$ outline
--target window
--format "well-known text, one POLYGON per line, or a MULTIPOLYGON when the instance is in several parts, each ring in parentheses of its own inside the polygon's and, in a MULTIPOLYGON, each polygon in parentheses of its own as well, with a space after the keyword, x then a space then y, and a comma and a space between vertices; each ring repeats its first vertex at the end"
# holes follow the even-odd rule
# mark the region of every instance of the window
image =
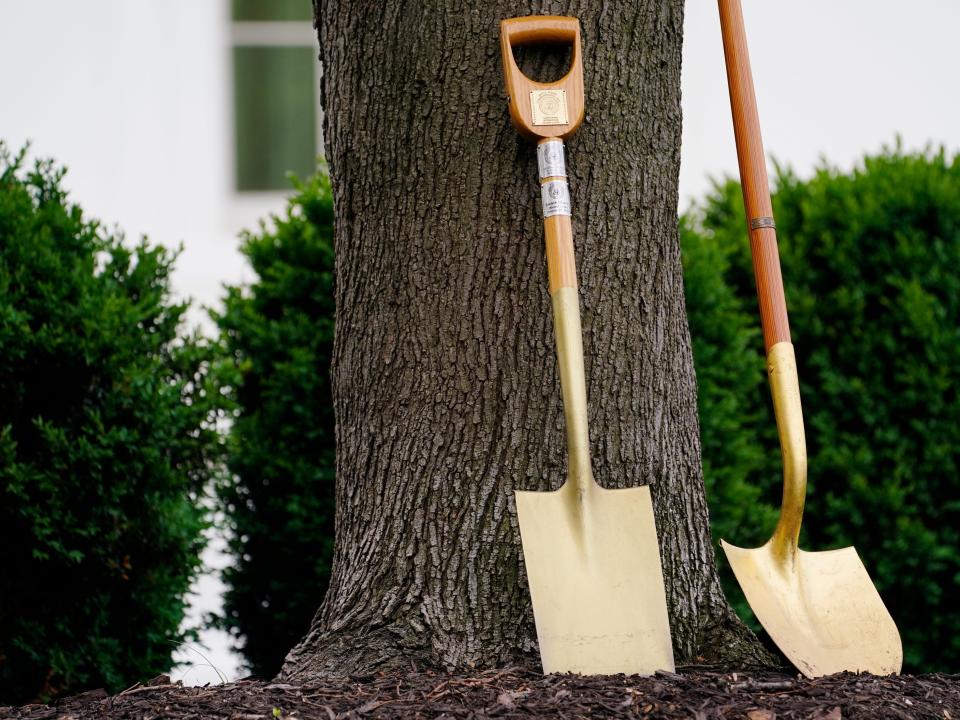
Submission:
POLYGON ((316 37, 312 24, 311 0, 232 0, 232 32, 234 87, 234 122, 236 186, 239 191, 289 190, 288 171, 306 177, 314 172, 317 155, 323 150, 320 131, 319 86, 320 68, 317 58, 316 37))

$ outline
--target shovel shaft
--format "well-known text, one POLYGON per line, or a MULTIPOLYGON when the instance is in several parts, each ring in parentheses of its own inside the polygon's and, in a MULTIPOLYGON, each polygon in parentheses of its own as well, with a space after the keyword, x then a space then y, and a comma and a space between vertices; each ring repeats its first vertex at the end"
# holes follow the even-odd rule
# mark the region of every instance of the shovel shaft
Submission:
POLYGON ((756 281, 769 376, 784 466, 784 482, 780 518, 771 541, 775 557, 782 563, 792 563, 796 556, 806 490, 807 460, 797 370, 791 340, 763 147, 740 0, 718 0, 722 34, 739 167, 756 281))
POLYGON ((580 42, 580 26, 577 18, 553 16, 528 16, 501 21, 501 51, 510 116, 515 126, 525 137, 538 140, 537 153, 541 191, 550 292, 553 306, 554 326, 568 444, 568 481, 573 481, 582 499, 594 484, 590 465, 586 393, 578 294, 563 141, 576 131, 584 117, 583 69, 580 42), (518 67, 513 55, 513 46, 563 42, 572 46, 571 66, 564 77, 553 83, 541 83, 525 76, 518 67))
POLYGON ((555 337, 567 435, 569 477, 576 482, 581 493, 588 490, 592 476, 589 454, 589 436, 587 418, 587 402, 575 260, 563 144, 561 140, 549 139, 540 142, 537 151, 540 178, 549 284, 553 308, 555 337))
POLYGON ((790 342, 790 334, 762 140, 740 0, 718 0, 729 90, 741 181, 750 239, 765 346, 768 352, 777 342, 790 342))
POLYGON ((571 218, 569 216, 555 215, 544 218, 544 225, 548 272, 549 287, 552 296, 559 288, 568 288, 577 289, 577 282, 574 251, 573 247, 571 218))

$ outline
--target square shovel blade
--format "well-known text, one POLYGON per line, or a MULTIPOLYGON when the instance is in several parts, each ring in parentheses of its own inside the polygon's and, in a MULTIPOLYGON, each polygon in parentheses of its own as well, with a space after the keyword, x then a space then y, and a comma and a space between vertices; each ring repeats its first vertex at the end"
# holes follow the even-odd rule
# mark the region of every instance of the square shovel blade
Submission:
POLYGON ((590 488, 581 494, 570 480, 556 492, 516 491, 516 500, 525 564, 528 578, 544 673, 568 672, 586 675, 625 674, 651 674, 658 670, 674 671, 674 663, 658 543, 648 487, 606 490, 589 480, 590 488))
POLYGON ((785 557, 776 555, 772 541, 757 549, 744 549, 720 541, 751 608, 764 628, 787 658, 807 677, 817 677, 843 671, 868 672, 878 675, 898 674, 902 664, 902 646, 898 631, 855 549, 851 547, 830 551, 810 552, 799 550, 785 557))

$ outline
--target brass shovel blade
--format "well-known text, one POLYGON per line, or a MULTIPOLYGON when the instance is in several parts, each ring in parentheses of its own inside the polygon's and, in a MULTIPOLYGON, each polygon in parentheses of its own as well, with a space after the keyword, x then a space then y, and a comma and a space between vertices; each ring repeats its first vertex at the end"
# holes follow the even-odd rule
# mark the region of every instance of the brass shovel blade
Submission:
POLYGON ((831 551, 809 552, 798 549, 798 542, 806 492, 807 458, 798 378, 794 350, 790 342, 776 343, 768 353, 768 371, 784 466, 784 487, 780 519, 771 539, 759 549, 744 549, 720 541, 754 614, 784 654, 808 678, 844 671, 863 671, 881 675, 898 673, 903 659, 899 633, 854 547, 831 551))
POLYGON ((808 678, 844 671, 869 672, 878 675, 898 674, 902 663, 902 649, 899 633, 855 549, 851 547, 831 551, 809 552, 797 549, 791 558, 778 558, 773 541, 757 549, 744 549, 722 542, 722 546, 753 612, 786 657, 808 678))
POLYGON ((673 671, 674 665, 663 579, 650 494, 647 486, 606 491, 590 479, 582 495, 572 480, 554 492, 516 491, 516 502, 523 549, 544 673, 567 672, 587 675, 624 674, 651 674, 658 670, 673 671))

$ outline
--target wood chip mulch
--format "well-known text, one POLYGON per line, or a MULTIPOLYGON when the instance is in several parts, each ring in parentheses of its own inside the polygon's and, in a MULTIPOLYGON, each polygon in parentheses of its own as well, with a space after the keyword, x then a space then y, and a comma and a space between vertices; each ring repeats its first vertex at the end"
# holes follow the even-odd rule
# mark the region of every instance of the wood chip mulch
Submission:
POLYGON ((247 680, 217 686, 184 687, 163 676, 110 697, 100 690, 64 699, 53 704, 0 707, 0 718, 83 720, 94 718, 268 720, 287 718, 334 720, 341 718, 565 718, 600 717, 774 720, 778 719, 833 720, 865 718, 960 718, 960 676, 943 674, 883 678, 845 673, 813 680, 775 673, 734 673, 689 666, 677 674, 659 673, 652 677, 612 677, 544 676, 517 667, 468 675, 418 671, 298 685, 247 680))

